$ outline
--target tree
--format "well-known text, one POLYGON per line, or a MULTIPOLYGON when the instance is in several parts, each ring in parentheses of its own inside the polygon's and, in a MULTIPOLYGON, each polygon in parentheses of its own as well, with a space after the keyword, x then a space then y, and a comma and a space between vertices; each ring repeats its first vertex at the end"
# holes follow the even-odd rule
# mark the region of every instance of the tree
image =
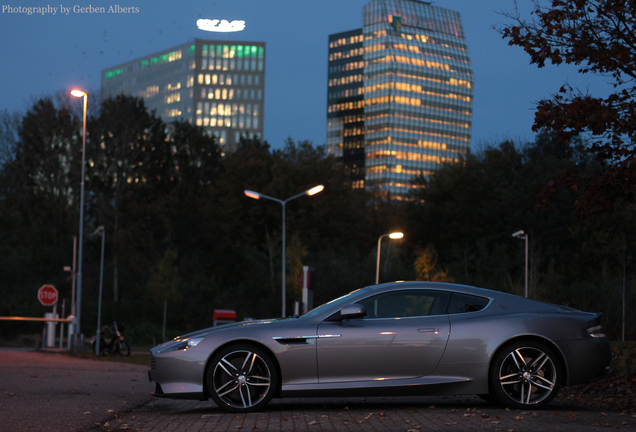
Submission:
POLYGON ((163 302, 163 313, 162 342, 166 341, 167 310, 168 302, 176 302, 180 300, 182 296, 179 287, 181 280, 178 267, 176 262, 178 257, 177 252, 171 249, 168 249, 151 273, 148 284, 149 296, 157 299, 163 302))
POLYGON ((0 130, 0 227, 0 273, 2 277, 0 288, 8 300, 0 306, 0 315, 16 315, 29 316, 38 315, 42 312, 29 301, 42 283, 52 283, 58 287, 61 296, 66 296, 66 288, 71 289, 61 268, 69 264, 72 247, 72 235, 77 233, 77 216, 80 178, 81 138, 77 134, 77 126, 81 121, 63 101, 48 97, 36 100, 23 116, 4 113, 0 130))
POLYGON ((114 261, 113 296, 116 302, 119 298, 119 261, 139 275, 139 270, 151 267, 153 258, 160 259, 147 251, 164 250, 155 246, 155 241, 165 239, 167 223, 165 214, 171 185, 175 183, 174 165, 170 144, 165 133, 165 124, 158 117, 146 110, 143 100, 128 96, 121 95, 102 101, 98 117, 91 119, 88 126, 87 157, 88 198, 87 203, 89 217, 97 224, 105 225, 113 234, 114 244, 114 261))
POLYGON ((619 197, 633 203, 636 196, 636 2, 622 0, 551 0, 549 7, 541 6, 537 0, 530 20, 523 19, 519 13, 503 13, 514 23, 499 29, 502 37, 509 40, 509 44, 522 47, 531 56, 531 62, 541 68, 547 63, 576 65, 581 74, 591 73, 607 77, 615 90, 606 97, 595 97, 565 84, 550 98, 539 101, 533 127, 535 131, 545 130, 553 132, 558 140, 573 145, 576 137, 590 136, 590 144, 584 147, 594 155, 603 168, 600 172, 587 176, 574 169, 565 170, 544 192, 543 197, 548 206, 553 200, 559 185, 583 190, 576 207, 580 213, 589 213, 609 208, 619 197))
POLYGON ((533 243, 534 264, 547 262, 563 253, 561 246, 569 243, 569 233, 563 227, 573 225, 575 219, 570 210, 577 195, 570 191, 561 191, 560 200, 554 205, 553 212, 534 211, 535 198, 550 179, 566 168, 587 172, 590 168, 588 161, 581 152, 557 141, 548 134, 538 134, 535 142, 522 147, 510 142, 488 147, 479 153, 467 155, 464 161, 444 166, 428 179, 420 178, 416 181, 426 186, 413 193, 415 200, 409 207, 410 225, 406 229, 417 242, 434 245, 442 268, 447 268, 456 281, 516 292, 523 278, 523 251, 518 240, 512 239, 511 234, 521 229, 529 233, 533 243))
POLYGON ((0 115, 0 168, 6 163, 14 159, 15 155, 16 147, 19 138, 18 134, 21 118, 18 112, 9 113, 6 109, 0 115))
POLYGON ((448 269, 440 269, 437 264, 438 258, 437 253, 432 245, 428 245, 425 249, 419 248, 416 249, 416 255, 414 264, 416 273, 416 280, 442 282, 454 282, 454 279, 450 275, 448 269))

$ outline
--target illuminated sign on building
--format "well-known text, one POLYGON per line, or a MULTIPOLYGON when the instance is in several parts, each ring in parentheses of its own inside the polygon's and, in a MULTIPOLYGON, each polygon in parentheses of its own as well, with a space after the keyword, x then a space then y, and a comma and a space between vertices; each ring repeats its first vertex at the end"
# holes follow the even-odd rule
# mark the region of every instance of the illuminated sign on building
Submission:
POLYGON ((197 22, 197 27, 202 30, 206 31, 217 32, 236 32, 241 31, 245 29, 245 21, 241 20, 235 20, 231 22, 224 20, 220 20, 216 19, 212 20, 208 19, 198 19, 197 22))

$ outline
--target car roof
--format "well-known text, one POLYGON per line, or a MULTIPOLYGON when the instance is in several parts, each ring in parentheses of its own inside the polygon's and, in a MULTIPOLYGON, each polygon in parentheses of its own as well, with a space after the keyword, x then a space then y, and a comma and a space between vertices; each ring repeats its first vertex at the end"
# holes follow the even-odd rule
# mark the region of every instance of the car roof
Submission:
POLYGON ((524 305, 524 307, 541 308, 546 308, 555 307, 556 305, 535 300, 504 292, 467 285, 443 282, 417 281, 398 281, 369 286, 374 293, 378 293, 400 289, 429 289, 449 291, 468 294, 485 297, 491 299, 495 302, 504 302, 509 306, 524 305))

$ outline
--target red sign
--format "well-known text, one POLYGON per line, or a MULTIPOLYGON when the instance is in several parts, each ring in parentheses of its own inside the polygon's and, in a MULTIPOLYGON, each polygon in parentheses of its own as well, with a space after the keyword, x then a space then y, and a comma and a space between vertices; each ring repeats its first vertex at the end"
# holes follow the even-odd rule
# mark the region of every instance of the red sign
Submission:
POLYGON ((58 292, 54 286, 50 285, 44 285, 38 289, 38 299, 42 305, 46 306, 50 306, 54 305, 57 301, 58 297, 58 292))

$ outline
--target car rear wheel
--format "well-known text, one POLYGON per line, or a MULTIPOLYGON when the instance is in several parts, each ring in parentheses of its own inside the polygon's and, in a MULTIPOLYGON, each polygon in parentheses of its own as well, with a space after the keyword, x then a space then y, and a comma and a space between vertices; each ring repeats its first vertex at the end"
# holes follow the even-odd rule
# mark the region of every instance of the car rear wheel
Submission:
POLYGON ((561 379, 561 370, 559 360, 555 353, 548 347, 541 343, 533 341, 520 341, 508 345, 498 353, 491 366, 490 381, 491 394, 501 403, 510 407, 518 409, 535 409, 545 407, 556 395, 560 387, 561 379))
POLYGON ((207 377, 207 386, 209 394, 217 405, 222 409, 233 412, 248 412, 260 410, 270 401, 279 385, 279 375, 275 362, 270 354, 260 347, 244 344, 237 344, 226 347, 214 355, 210 362, 207 377))

